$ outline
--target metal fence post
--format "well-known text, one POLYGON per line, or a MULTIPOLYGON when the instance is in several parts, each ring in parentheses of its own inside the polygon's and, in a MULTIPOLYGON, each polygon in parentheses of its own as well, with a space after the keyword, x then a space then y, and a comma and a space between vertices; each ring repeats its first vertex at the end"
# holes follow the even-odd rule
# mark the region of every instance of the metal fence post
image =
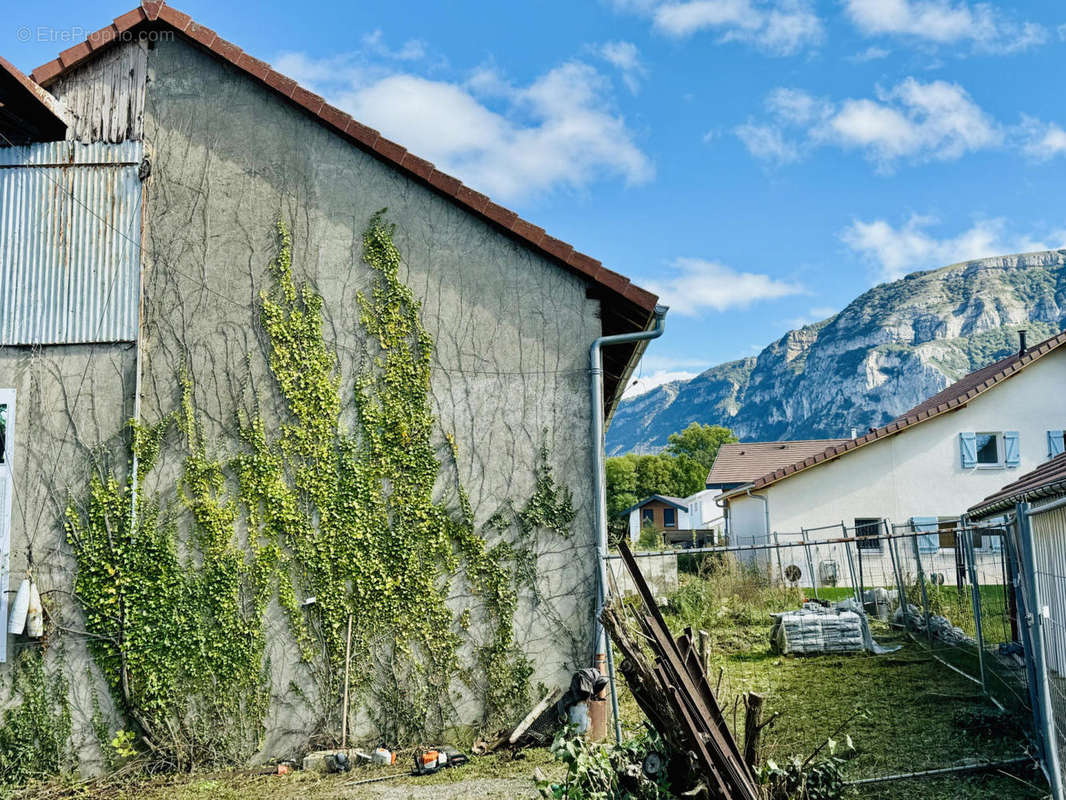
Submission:
POLYGON ((1012 637, 1022 645, 1026 672, 1026 687, 1028 691, 1031 711, 1034 718, 1034 728, 1039 737, 1043 728, 1035 662, 1032 657, 1033 647, 1030 635, 1030 628, 1025 623, 1029 601, 1026 596, 1025 583, 1022 576, 1023 570, 1020 549, 1019 523, 1016 517, 1011 526, 1010 532, 1005 541, 1010 578, 1011 594, 1013 598, 1014 612, 1012 619, 1012 637))
POLYGON ((898 599, 902 625, 905 630, 909 630, 909 603, 907 598, 900 559, 897 548, 897 541, 891 537, 895 530, 889 525, 888 521, 884 520, 886 532, 889 537, 886 541, 890 552, 890 556, 897 585, 898 599))
POLYGON ((778 566, 778 583, 782 585, 784 584, 784 575, 779 538, 778 533, 774 530, 773 535, 778 566))
MULTIPOLYGON (((864 608, 862 599, 859 588, 859 583, 855 567, 854 558, 851 551, 851 543, 843 542, 847 559, 853 596, 856 598, 860 609, 864 608)), ((842 520, 841 525, 843 536, 842 538, 848 538, 846 526, 842 520)))
POLYGON ((1040 708, 1039 719, 1041 732, 1044 768, 1055 800, 1063 800, 1063 787, 1059 764, 1058 752, 1049 676, 1044 654, 1042 612, 1040 607, 1039 584, 1036 573, 1036 549, 1029 518, 1030 506, 1027 502, 1016 505, 1016 523, 1027 597, 1025 619, 1025 625, 1029 629, 1032 649, 1026 656, 1032 659, 1038 684, 1034 694, 1040 708))
POLYGON ((818 578, 815 572, 814 565, 810 550, 810 547, 808 543, 806 530, 801 528, 801 537, 804 543, 804 547, 809 570, 811 575, 815 598, 819 600, 818 578))
POLYGON ((931 613, 928 595, 918 542, 918 536, 916 535, 911 538, 914 556, 916 561, 917 577, 921 592, 923 607, 923 613, 929 646, 931 651, 934 649, 932 629, 931 630, 930 619, 931 613))
POLYGON ((973 537, 972 528, 957 533, 957 542, 962 542, 964 550, 963 554, 970 577, 972 603, 975 622, 975 631, 978 648, 978 656, 979 674, 983 693, 988 696, 988 690, 984 665, 984 650, 982 616, 982 600, 980 594, 980 582, 976 567, 976 559, 973 546, 973 537))

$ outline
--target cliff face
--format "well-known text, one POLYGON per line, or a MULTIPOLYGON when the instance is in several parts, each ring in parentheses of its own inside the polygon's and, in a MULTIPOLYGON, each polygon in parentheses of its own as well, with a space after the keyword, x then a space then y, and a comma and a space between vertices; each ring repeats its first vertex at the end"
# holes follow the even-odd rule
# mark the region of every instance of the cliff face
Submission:
POLYGON ((850 436, 852 427, 860 431, 884 424, 966 374, 1010 353, 1018 344, 1017 329, 1029 328, 1028 341, 1032 344, 1066 328, 1066 250, 980 259, 916 274, 869 289, 832 318, 789 332, 754 357, 715 366, 689 381, 667 384, 621 404, 608 431, 608 454, 655 451, 665 446, 667 436, 695 421, 731 427, 743 441, 850 436))

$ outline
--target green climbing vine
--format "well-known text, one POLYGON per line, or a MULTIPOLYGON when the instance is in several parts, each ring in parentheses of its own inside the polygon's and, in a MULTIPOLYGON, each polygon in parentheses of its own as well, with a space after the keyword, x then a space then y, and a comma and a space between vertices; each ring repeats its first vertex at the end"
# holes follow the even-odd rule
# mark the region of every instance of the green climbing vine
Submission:
POLYGON ((29 647, 16 657, 11 676, 11 692, 19 701, 4 711, 0 720, 0 797, 5 795, 7 789, 24 786, 27 781, 59 773, 67 767, 70 758, 69 745, 72 723, 68 700, 68 686, 61 674, 47 672, 43 654, 38 647, 29 647))
POLYGON ((252 412, 238 412, 229 452, 212 453, 198 419, 193 381, 182 371, 180 408, 153 426, 131 426, 131 439, 141 478, 136 489, 102 470, 92 478, 84 508, 68 508, 67 535, 78 563, 75 592, 84 609, 91 650, 125 716, 137 726, 146 749, 178 764, 241 759, 258 745, 269 697, 269 668, 265 656, 265 617, 272 598, 283 611, 313 690, 306 699, 316 707, 320 735, 339 729, 340 676, 350 644, 354 701, 392 742, 413 741, 452 725, 459 696, 470 691, 481 701, 486 728, 511 720, 528 706, 532 665, 515 640, 514 619, 523 589, 535 591, 538 538, 569 536, 574 515, 570 493, 555 483, 546 448, 541 452, 532 497, 518 510, 507 503, 480 528, 462 485, 444 486, 444 459, 457 464, 459 446, 449 433, 441 440, 429 400, 434 342, 420 321, 420 304, 400 277, 402 261, 382 213, 374 216, 363 238, 363 256, 374 281, 357 299, 367 348, 362 369, 346 391, 335 352, 323 336, 323 298, 294 279, 291 236, 281 223, 277 228, 277 251, 259 307, 277 405, 258 403, 252 412), (176 450, 182 464, 174 495, 146 493, 144 480, 161 454, 176 450), (460 663, 466 643, 474 649, 473 663, 460 663))
POLYGON ((131 437, 141 477, 150 473, 169 430, 175 429, 185 444, 184 470, 178 482, 180 505, 189 511, 193 519, 192 554, 180 555, 176 519, 162 512, 156 499, 146 496, 143 479, 136 488, 136 524, 134 520, 133 486, 110 475, 94 474, 85 510, 68 507, 66 529, 78 566, 74 587, 85 616, 90 650, 125 714, 140 727, 144 742, 153 752, 179 765, 240 759, 253 751, 267 699, 263 681, 263 640, 261 618, 267 599, 261 559, 249 560, 232 535, 237 512, 234 501, 226 496, 222 462, 208 458, 192 411, 190 382, 183 374, 181 410, 149 428, 131 424, 131 437))

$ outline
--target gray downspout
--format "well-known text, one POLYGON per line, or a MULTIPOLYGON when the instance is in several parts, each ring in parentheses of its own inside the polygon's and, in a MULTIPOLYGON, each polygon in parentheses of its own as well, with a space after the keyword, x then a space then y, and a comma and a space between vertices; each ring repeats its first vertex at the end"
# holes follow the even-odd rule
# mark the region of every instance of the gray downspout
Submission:
POLYGON ((749 497, 761 500, 764 506, 765 530, 765 534, 768 543, 771 534, 770 519, 768 499, 766 496, 762 495, 753 494, 750 486, 746 491, 746 495, 749 497))
POLYGON ((592 412, 592 443, 596 538, 596 553, 598 568, 598 586, 594 625, 595 655, 605 655, 610 679, 612 708, 616 739, 621 742, 621 731, 614 678, 613 653, 607 645, 605 632, 600 617, 606 601, 607 589, 607 557, 608 553, 605 464, 603 373, 602 349, 607 346, 650 340, 660 337, 665 332, 665 316, 669 307, 658 305, 654 309, 655 325, 650 331, 599 337, 590 346, 590 373, 592 412))

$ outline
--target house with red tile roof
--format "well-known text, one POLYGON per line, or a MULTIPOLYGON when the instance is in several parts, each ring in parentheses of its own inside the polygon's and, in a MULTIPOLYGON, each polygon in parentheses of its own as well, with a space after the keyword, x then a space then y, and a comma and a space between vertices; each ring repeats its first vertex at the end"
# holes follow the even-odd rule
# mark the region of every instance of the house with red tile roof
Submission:
MULTIPOLYGON (((885 523, 930 533, 921 543, 930 554, 953 545, 951 536, 935 533, 952 527, 973 504, 1064 450, 1063 431, 1066 426, 1066 331, 1029 347, 1023 342, 1019 350, 964 377, 886 425, 853 439, 831 442, 788 463, 769 464, 766 471, 722 493, 716 500, 725 508, 727 533, 734 544, 764 543, 775 535, 807 533, 813 539, 841 536, 841 526, 869 533, 883 531, 885 523)), ((878 541, 861 545, 877 552, 863 553, 873 559, 882 555, 878 541)), ((807 561, 797 556, 795 564, 809 582, 807 561)))
MULTIPOLYGON (((332 742, 341 728, 398 746, 424 730, 426 742, 453 725, 515 725, 527 711, 529 687, 564 685, 572 669, 591 665, 596 584, 589 348, 599 336, 647 331, 655 324, 656 296, 365 125, 172 6, 145 1, 27 75, 0 59, 0 626, 0 679, 31 642, 7 633, 7 588, 32 578, 50 603, 52 656, 70 682, 77 741, 91 742, 96 697, 112 730, 135 730, 156 753, 180 736, 232 734, 212 758, 291 756, 310 741, 332 742), (158 593, 108 559, 145 554, 138 567, 181 573, 158 593), (91 572, 114 590, 115 604, 100 610, 87 590, 91 572), (341 677, 352 653, 351 705, 343 714, 341 677), (161 605, 167 609, 148 630, 129 628, 161 605), (186 590, 193 598, 179 607, 165 606, 186 590), (83 559, 104 558, 97 575, 83 559)), ((608 420, 644 348, 639 342, 603 350, 604 409, 608 420)))

